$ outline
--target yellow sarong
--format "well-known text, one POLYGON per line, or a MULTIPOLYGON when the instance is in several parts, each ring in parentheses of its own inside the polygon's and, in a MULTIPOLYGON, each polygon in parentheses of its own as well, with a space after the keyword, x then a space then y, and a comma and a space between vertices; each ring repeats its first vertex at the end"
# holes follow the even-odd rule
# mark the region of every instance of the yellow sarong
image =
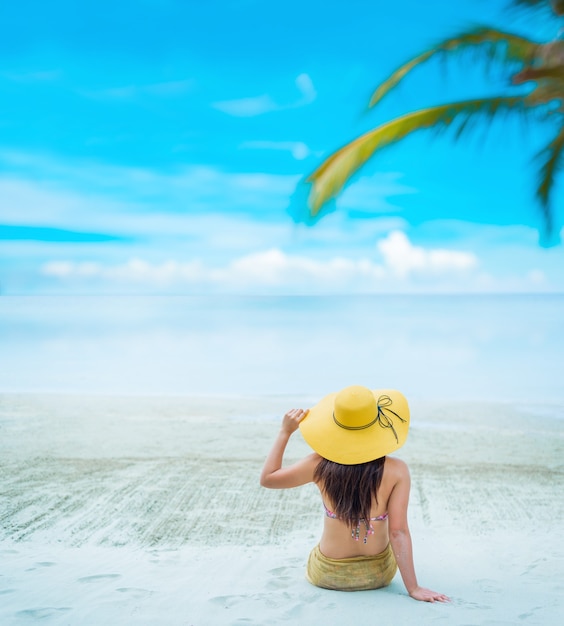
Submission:
POLYGON ((390 584, 397 570, 397 565, 390 543, 387 548, 376 556, 362 556, 340 559, 329 558, 322 554, 318 545, 311 551, 306 568, 306 579, 315 586, 334 590, 349 591, 367 590, 380 588, 390 584))

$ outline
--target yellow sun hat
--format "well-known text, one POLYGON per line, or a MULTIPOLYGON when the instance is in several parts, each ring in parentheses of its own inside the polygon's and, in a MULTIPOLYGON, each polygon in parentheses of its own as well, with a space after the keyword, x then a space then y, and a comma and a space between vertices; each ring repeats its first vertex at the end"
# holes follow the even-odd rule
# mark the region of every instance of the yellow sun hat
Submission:
POLYGON ((308 445, 323 458, 345 465, 359 464, 380 458, 400 448, 405 443, 409 429, 410 415, 407 401, 401 392, 394 390, 372 390, 359 385, 347 387, 339 392, 329 394, 312 407, 306 417, 300 424, 301 433, 308 445))

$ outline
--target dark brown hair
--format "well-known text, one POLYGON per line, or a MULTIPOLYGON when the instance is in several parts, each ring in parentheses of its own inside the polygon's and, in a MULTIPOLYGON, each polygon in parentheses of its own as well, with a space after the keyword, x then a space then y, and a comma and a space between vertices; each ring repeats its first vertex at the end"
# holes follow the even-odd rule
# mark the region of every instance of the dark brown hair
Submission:
POLYGON ((385 456, 368 462, 354 465, 342 465, 323 458, 314 471, 314 482, 318 484, 330 499, 333 511, 339 519, 352 527, 357 526, 360 520, 369 520, 373 500, 377 501, 377 493, 382 480, 385 460, 385 456))

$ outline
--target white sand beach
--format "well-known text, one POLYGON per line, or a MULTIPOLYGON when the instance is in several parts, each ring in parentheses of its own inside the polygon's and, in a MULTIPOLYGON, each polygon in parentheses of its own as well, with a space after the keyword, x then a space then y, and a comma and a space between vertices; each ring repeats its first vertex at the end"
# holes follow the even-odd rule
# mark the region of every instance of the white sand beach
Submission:
MULTIPOLYGON (((398 573, 389 589, 348 594, 314 588, 304 578, 305 561, 319 536, 322 520, 321 505, 313 485, 283 492, 263 490, 258 483, 260 469, 286 408, 310 404, 312 399, 279 397, 259 398, 124 397, 5 394, 0 396, 0 623, 180 625, 354 624, 370 623, 470 625, 561 624, 564 614, 564 424, 561 407, 447 402, 412 403, 412 428, 406 445, 398 454, 410 464, 413 483, 409 512, 419 582, 452 597, 450 605, 417 603, 407 596, 398 573)), ((288 461, 309 452, 298 432, 290 442, 288 461)))

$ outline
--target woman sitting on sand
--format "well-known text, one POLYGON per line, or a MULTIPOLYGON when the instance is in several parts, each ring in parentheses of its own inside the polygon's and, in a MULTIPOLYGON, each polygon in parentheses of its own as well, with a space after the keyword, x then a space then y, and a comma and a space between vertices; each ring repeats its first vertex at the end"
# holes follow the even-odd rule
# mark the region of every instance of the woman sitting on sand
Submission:
POLYGON ((388 390, 372 391, 362 386, 353 386, 327 396, 310 410, 292 409, 284 415, 281 430, 265 462, 260 479, 261 485, 268 488, 290 488, 313 482, 319 487, 325 511, 325 522, 320 542, 310 553, 306 573, 307 579, 314 585, 330 589, 353 591, 380 588, 390 584, 398 567, 407 591, 412 598, 429 602, 448 601, 447 596, 419 586, 414 569, 411 538, 407 521, 407 512, 410 487, 410 475, 407 465, 401 460, 386 456, 405 444, 409 425, 409 409, 405 398, 400 392, 388 390), (306 442, 315 452, 291 466, 282 468, 284 452, 290 437, 299 427, 306 442))

